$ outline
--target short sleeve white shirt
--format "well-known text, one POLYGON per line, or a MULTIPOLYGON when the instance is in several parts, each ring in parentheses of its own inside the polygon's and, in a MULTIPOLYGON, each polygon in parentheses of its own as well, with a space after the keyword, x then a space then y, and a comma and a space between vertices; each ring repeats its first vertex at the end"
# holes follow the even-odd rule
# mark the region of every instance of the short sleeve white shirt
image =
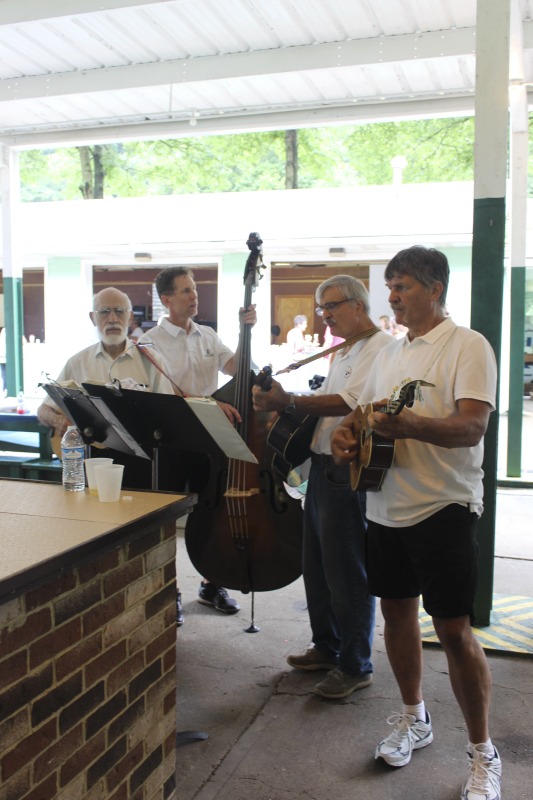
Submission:
MULTIPOLYGON (((58 382, 73 381, 80 385, 85 382, 112 383, 115 379, 122 380, 130 379, 142 386, 148 391, 167 394, 174 394, 173 389, 168 379, 150 362, 139 351, 132 343, 127 342, 126 350, 114 359, 102 348, 103 343, 99 342, 88 347, 69 358, 57 378, 58 382)), ((56 405, 48 396, 43 402, 56 408, 56 405)))
MULTIPOLYGON (((379 351, 391 343, 391 337, 380 330, 372 336, 355 343, 352 347, 337 351, 330 366, 324 383, 314 394, 339 394, 349 407, 353 409, 358 405, 360 392, 363 387, 370 369, 379 351)), ((316 453, 325 454, 331 454, 330 438, 332 430, 343 417, 321 417, 316 425, 311 445, 311 450, 316 453)))
MULTIPOLYGON (((361 404, 393 397, 401 386, 410 380, 424 379, 435 387, 422 387, 423 402, 416 400, 412 408, 414 413, 431 418, 446 418, 453 414, 459 399, 472 399, 485 402, 494 410, 496 403, 497 369, 495 356, 487 340, 478 332, 456 325, 449 317, 425 335, 410 341, 408 337, 397 340, 378 354, 361 395, 361 404)), ((391 527, 403 527, 417 524, 451 503, 467 505, 480 514, 482 509, 483 489, 482 479, 483 441, 472 447, 446 448, 410 439, 396 440, 393 462, 385 477, 381 490, 367 494, 367 515, 370 520, 391 527)))
POLYGON ((163 361, 167 372, 174 383, 178 385, 185 394, 204 397, 213 394, 218 386, 218 374, 235 353, 224 344, 216 332, 208 326, 199 325, 192 321, 189 332, 169 321, 168 317, 163 317, 159 324, 148 331, 139 339, 139 343, 151 343, 163 361))

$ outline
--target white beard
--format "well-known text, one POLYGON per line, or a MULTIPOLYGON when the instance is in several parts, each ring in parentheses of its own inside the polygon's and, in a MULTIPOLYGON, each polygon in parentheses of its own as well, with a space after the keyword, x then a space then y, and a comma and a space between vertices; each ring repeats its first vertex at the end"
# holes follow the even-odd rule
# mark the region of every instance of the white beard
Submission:
POLYGON ((124 330, 120 333, 106 333, 99 330, 99 337, 102 342, 107 345, 118 345, 126 341, 126 336, 124 330))

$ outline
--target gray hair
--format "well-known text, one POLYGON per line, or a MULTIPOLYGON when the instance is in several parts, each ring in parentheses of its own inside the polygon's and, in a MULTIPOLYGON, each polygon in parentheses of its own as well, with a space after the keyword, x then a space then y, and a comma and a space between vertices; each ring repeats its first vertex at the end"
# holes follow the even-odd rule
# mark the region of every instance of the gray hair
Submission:
POLYGON ((350 300, 358 301, 362 303, 366 313, 370 313, 370 305, 368 292, 364 284, 358 279, 350 275, 340 274, 332 277, 324 281, 317 287, 315 295, 316 300, 320 305, 325 290, 331 287, 337 287, 344 298, 350 300))
POLYGON ((123 304, 126 309, 130 311, 132 310, 132 305, 130 300, 128 296, 123 292, 115 287, 107 287, 97 292, 93 297, 93 305, 92 310, 97 312, 99 305, 99 299, 103 293, 111 290, 116 292, 122 296, 123 300, 123 304))
POLYGON ((387 265, 384 277, 387 282, 395 277, 409 276, 420 282, 427 290, 431 290, 437 282, 442 283, 443 291, 439 298, 440 306, 445 306, 450 273, 449 265, 446 255, 437 249, 416 245, 398 252, 387 265))

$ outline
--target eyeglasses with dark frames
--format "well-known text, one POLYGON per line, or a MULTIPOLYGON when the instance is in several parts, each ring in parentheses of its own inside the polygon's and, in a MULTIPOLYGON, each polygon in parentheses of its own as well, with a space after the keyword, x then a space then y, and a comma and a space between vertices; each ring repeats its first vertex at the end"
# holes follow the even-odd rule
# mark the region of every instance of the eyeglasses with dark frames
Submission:
POLYGON ((123 316, 132 310, 127 308, 121 307, 114 307, 110 308, 104 307, 106 308, 97 309, 96 312, 98 315, 104 318, 109 317, 112 312, 118 317, 122 317, 123 316))
POLYGON ((337 306, 343 303, 349 302, 353 298, 349 298, 339 301, 334 301, 328 302, 323 305, 319 305, 315 310, 316 314, 321 317, 323 316, 325 311, 329 312, 334 310, 337 306))

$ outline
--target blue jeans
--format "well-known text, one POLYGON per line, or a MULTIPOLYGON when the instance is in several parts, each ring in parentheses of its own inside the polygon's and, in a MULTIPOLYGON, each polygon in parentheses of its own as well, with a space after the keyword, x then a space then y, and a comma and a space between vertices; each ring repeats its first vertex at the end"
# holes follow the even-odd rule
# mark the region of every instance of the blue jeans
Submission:
POLYGON ((319 456, 314 458, 310 472, 304 509, 303 574, 314 646, 333 660, 337 660, 341 671, 352 675, 367 674, 373 671, 371 652, 375 620, 375 598, 368 593, 365 563, 366 497, 364 493, 352 492, 349 483, 349 466, 334 466, 331 456, 319 456))

